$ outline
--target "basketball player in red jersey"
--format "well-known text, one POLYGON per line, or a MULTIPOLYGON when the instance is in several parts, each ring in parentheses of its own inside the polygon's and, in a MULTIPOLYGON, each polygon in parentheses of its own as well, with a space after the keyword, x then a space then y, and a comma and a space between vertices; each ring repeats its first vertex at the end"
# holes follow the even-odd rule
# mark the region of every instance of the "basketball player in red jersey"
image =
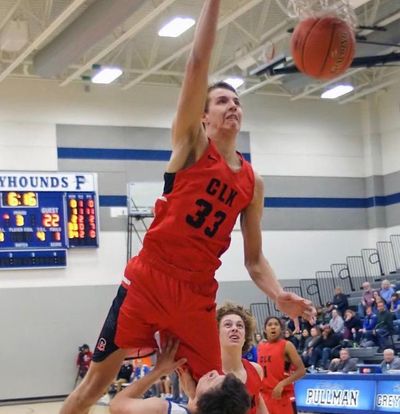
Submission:
POLYGON ((231 233, 239 214, 244 242, 244 261, 251 278, 261 290, 275 301, 278 308, 292 318, 300 316, 311 320, 314 316, 315 310, 310 302, 292 293, 283 291, 272 269, 262 253, 261 222, 264 198, 262 178, 254 174, 252 167, 235 149, 242 118, 242 110, 239 98, 234 89, 226 84, 217 85, 207 92, 207 79, 210 58, 215 38, 220 4, 220 0, 205 0, 195 33, 193 46, 188 59, 172 130, 172 155, 166 169, 164 192, 155 205, 155 218, 144 239, 142 251, 127 264, 122 284, 113 303, 97 342, 91 366, 84 380, 65 402, 60 414, 85 414, 114 378, 128 349, 135 349, 137 357, 153 352, 157 345, 154 336, 155 331, 167 332, 180 339, 177 358, 186 357, 193 376, 197 379, 207 372, 216 369, 221 371, 221 359, 215 315, 215 298, 217 283, 213 276, 220 265, 220 257, 229 247, 231 233))
POLYGON ((264 330, 267 340, 259 343, 258 348, 258 361, 263 369, 264 373, 262 392, 269 414, 294 414, 297 412, 294 399, 294 390, 293 383, 305 375, 305 369, 302 360, 293 344, 290 342, 282 339, 282 323, 278 317, 268 317, 265 322, 264 326, 264 330))
POLYGON ((261 395, 263 373, 262 368, 259 364, 248 361, 241 356, 250 348, 255 329, 255 321, 253 316, 245 309, 241 306, 230 303, 226 303, 217 310, 217 318, 222 359, 222 367, 225 374, 232 373, 242 381, 245 385, 251 401, 251 407, 247 414, 268 414, 264 401, 261 395))

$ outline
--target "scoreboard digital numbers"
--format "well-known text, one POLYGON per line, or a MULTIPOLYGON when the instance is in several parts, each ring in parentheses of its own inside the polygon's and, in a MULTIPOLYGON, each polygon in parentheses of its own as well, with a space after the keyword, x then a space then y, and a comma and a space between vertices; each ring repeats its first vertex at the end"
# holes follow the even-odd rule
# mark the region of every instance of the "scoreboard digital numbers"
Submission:
POLYGON ((95 174, 81 173, 30 173, 0 172, 0 269, 32 268, 45 267, 66 267, 66 248, 98 247, 97 192, 97 182, 95 174))

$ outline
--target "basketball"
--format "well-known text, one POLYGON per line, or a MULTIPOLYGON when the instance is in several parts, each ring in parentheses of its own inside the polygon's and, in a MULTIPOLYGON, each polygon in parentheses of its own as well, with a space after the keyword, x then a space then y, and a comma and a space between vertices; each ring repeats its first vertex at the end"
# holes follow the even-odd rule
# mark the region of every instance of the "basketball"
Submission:
POLYGON ((296 66, 300 71, 309 76, 319 79, 326 80, 335 78, 345 72, 350 65, 353 59, 355 51, 355 37, 352 28, 344 21, 336 17, 327 16, 318 18, 314 17, 307 18, 299 23, 296 27, 291 38, 291 52, 296 66))

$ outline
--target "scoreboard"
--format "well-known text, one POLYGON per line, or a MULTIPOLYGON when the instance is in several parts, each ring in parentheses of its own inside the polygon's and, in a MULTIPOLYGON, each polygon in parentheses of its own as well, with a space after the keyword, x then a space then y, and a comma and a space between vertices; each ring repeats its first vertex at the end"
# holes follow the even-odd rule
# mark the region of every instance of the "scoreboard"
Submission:
POLYGON ((50 267, 66 267, 66 254, 61 252, 69 248, 98 247, 98 224, 97 215, 98 211, 97 182, 95 174, 81 173, 69 173, 53 172, 49 173, 17 172, 0 172, 0 269, 50 267))

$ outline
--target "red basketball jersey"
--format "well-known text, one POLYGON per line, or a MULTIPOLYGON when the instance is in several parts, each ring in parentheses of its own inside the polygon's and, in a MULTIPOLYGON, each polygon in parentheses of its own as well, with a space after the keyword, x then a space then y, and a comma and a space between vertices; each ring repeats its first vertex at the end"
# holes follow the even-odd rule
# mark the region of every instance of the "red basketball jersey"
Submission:
MULTIPOLYGON (((225 160, 219 153, 213 142, 209 140, 209 145, 200 159, 193 165, 176 173, 164 173, 165 183, 163 196, 158 199, 155 206, 155 217, 144 239, 143 248, 139 255, 143 257, 156 257, 158 262, 163 263, 163 268, 172 276, 179 277, 185 272, 189 280, 203 279, 212 280, 216 270, 221 264, 219 257, 226 251, 230 244, 232 231, 238 216, 252 201, 254 189, 254 173, 250 164, 239 154, 241 161, 241 169, 235 173, 228 165, 225 160)), ((129 274, 124 275, 129 279, 129 274)))
POLYGON ((245 384, 246 388, 251 400, 251 407, 247 414, 256 414, 259 403, 260 394, 262 386, 262 381, 259 374, 253 364, 246 359, 242 359, 242 362, 247 374, 247 379, 245 384))
MULTIPOLYGON (((262 391, 268 394, 273 390, 278 383, 290 375, 290 363, 285 360, 285 348, 287 340, 280 339, 275 342, 261 342, 258 346, 258 362, 263 369, 264 373, 262 391)), ((293 393, 294 389, 293 384, 284 387, 283 393, 293 393)))

